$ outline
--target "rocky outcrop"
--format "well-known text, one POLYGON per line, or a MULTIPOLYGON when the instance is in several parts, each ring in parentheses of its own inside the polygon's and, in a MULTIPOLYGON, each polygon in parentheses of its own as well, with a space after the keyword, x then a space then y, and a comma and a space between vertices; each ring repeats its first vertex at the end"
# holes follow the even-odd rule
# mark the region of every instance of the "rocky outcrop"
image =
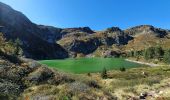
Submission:
POLYGON ((103 52, 102 53, 103 58, 104 57, 108 57, 106 58, 111 57, 116 57, 114 58, 119 57, 120 57, 121 53, 119 52, 108 50, 103 52))
POLYGON ((89 54, 93 52, 97 49, 99 45, 101 45, 100 41, 96 38, 92 38, 94 39, 90 39, 86 41, 79 40, 75 40, 68 46, 68 50, 74 52, 86 54, 89 54))
POLYGON ((118 45, 124 45, 128 44, 129 41, 133 39, 130 35, 126 33, 117 27, 113 27, 109 28, 104 31, 103 32, 107 35, 105 37, 107 38, 103 38, 106 40, 107 45, 117 44, 118 45))

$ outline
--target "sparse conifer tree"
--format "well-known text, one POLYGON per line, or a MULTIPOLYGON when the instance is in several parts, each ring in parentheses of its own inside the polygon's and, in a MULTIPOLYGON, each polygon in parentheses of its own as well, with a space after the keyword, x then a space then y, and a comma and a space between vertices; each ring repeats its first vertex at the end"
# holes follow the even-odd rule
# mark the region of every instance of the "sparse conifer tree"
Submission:
POLYGON ((105 67, 104 67, 102 72, 101 75, 102 78, 105 79, 109 76, 107 76, 107 71, 105 67))
POLYGON ((168 50, 166 50, 164 55, 163 60, 165 63, 170 63, 170 49, 168 50))
POLYGON ((14 54, 18 56, 21 55, 22 55, 22 51, 21 46, 22 45, 21 41, 17 38, 14 43, 15 47, 15 53, 14 54))

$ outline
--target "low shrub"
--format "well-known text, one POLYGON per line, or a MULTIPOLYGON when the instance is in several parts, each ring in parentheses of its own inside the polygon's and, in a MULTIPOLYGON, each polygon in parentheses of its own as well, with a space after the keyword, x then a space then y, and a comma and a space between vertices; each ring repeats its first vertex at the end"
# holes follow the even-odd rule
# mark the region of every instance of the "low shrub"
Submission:
POLYGON ((88 84, 90 87, 96 88, 100 88, 100 87, 96 81, 89 81, 88 84))
POLYGON ((122 67, 120 69, 121 72, 125 72, 126 70, 126 68, 122 67))

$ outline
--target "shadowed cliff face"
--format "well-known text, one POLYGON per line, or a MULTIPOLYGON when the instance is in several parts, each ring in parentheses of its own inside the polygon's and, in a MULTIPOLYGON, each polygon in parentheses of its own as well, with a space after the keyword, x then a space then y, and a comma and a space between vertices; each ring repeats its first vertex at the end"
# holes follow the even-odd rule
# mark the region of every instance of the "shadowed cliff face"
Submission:
MULTIPOLYGON (((36 59, 41 59, 64 58, 68 57, 68 55, 66 51, 59 45, 54 42, 54 40, 49 40, 50 35, 52 34, 50 30, 45 31, 37 26, 37 25, 33 23, 26 17, 21 13, 12 9, 12 8, 7 5, 0 3, 0 26, 4 26, 3 27, 1 30, 4 34, 4 36, 8 39, 14 39, 12 40, 19 38, 22 42, 22 47, 24 51, 24 55, 27 57, 30 57, 36 59), (49 33, 50 34, 48 34, 45 33, 49 33)), ((54 38, 56 37, 52 36, 50 36, 54 38)), ((59 31, 54 31, 57 32, 59 31)))

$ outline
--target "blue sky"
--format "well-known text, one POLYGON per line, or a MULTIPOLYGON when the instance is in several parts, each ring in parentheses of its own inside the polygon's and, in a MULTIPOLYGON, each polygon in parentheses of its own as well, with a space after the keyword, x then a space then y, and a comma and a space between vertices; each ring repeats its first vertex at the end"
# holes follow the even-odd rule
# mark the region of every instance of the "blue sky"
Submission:
POLYGON ((0 0, 2 2, 7 4, 11 6, 16 10, 20 11, 26 15, 32 22, 39 24, 50 25, 52 26, 64 28, 69 27, 77 27, 88 26, 94 30, 101 30, 109 27, 116 26, 121 28, 124 29, 134 26, 144 24, 148 24, 163 28, 170 29, 170 0, 0 0))

